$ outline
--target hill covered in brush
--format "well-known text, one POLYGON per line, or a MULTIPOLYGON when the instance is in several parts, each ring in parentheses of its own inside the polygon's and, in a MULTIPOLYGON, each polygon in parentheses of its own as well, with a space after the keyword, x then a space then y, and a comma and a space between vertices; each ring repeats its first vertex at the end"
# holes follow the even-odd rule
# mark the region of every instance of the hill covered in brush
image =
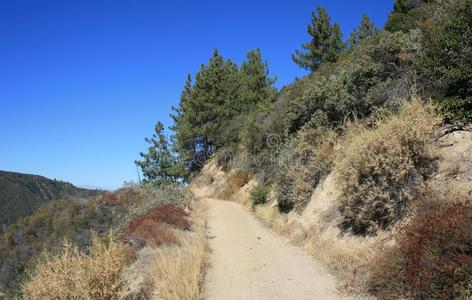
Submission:
POLYGON ((46 178, 42 176, 3 171, 0 171, 0 222, 5 225, 8 225, 15 222, 18 218, 23 217, 31 213, 42 204, 53 199, 79 199, 97 195, 102 191, 79 188, 70 183, 46 178))

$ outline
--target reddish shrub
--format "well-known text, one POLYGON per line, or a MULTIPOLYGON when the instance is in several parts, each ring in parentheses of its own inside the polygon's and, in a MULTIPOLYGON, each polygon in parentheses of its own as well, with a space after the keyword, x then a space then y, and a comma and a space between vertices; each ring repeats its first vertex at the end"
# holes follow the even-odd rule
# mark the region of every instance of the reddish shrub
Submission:
POLYGON ((472 203, 471 199, 452 202, 448 202, 443 199, 435 197, 434 202, 428 201, 428 196, 424 196, 419 200, 416 216, 407 224, 401 227, 398 233, 397 240, 398 246, 405 265, 403 271, 403 279, 414 297, 424 299, 449 299, 463 296, 468 292, 468 282, 472 277, 472 203))
POLYGON ((150 220, 156 223, 165 223, 176 227, 182 230, 189 230, 191 227, 191 223, 188 218, 188 214, 183 207, 173 204, 167 204, 163 205, 159 205, 153 208, 147 213, 137 218, 130 222, 128 228, 133 229, 138 227, 147 220, 150 220))
POLYGON ((144 240, 149 244, 155 246, 168 243, 175 243, 177 239, 175 234, 173 228, 184 230, 189 230, 191 227, 191 223, 188 218, 189 216, 183 207, 173 204, 168 204, 164 205, 160 205, 153 208, 147 213, 138 217, 130 222, 127 229, 126 234, 127 237, 135 237, 144 240))
POLYGON ((171 226, 165 223, 155 222, 149 219, 145 219, 140 223, 139 227, 134 228, 134 231, 128 232, 127 236, 137 238, 146 241, 146 244, 152 246, 159 246, 163 244, 173 244, 177 243, 177 238, 175 233, 171 226))

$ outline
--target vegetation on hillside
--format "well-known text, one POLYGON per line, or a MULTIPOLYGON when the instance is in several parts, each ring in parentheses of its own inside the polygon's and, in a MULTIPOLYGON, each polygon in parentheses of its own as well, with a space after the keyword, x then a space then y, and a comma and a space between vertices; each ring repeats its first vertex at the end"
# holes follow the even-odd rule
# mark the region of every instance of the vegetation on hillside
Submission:
POLYGON ((308 29, 309 40, 293 54, 293 61, 310 73, 280 90, 276 89, 260 50, 250 50, 240 66, 215 50, 206 65, 202 65, 196 74, 187 76, 178 106, 173 111, 172 137, 167 139, 163 123, 158 122, 152 137, 146 139, 149 147, 136 162, 144 177, 144 184, 125 188, 82 202, 59 200, 48 203, 7 229, 0 244, 0 283, 11 294, 34 299, 49 298, 52 292, 65 298, 77 298, 78 288, 92 299, 116 299, 126 284, 120 275, 133 259, 129 248, 118 241, 124 239, 134 246, 143 243, 158 250, 151 271, 155 279, 151 284, 167 299, 197 299, 201 283, 201 272, 205 251, 203 225, 193 219, 193 198, 182 185, 192 179, 212 155, 230 173, 218 196, 228 200, 256 174, 258 181, 249 194, 256 212, 278 232, 288 233, 289 213, 296 215, 305 208, 317 188, 332 174, 338 188, 338 198, 327 218, 339 217, 335 226, 340 234, 355 239, 368 239, 389 231, 395 242, 373 258, 355 249, 340 249, 319 235, 321 228, 311 228, 307 234, 300 229, 296 237, 308 240, 319 253, 326 254, 325 261, 336 270, 353 270, 345 262, 363 266, 364 285, 379 298, 391 298, 399 295, 421 299, 470 297, 472 272, 470 229, 471 199, 460 199, 454 194, 438 195, 428 193, 426 181, 435 171, 435 156, 430 146, 434 130, 445 122, 468 122, 472 121, 471 0, 397 0, 384 29, 380 31, 365 14, 345 44, 339 24, 331 21, 328 11, 320 7, 313 13, 308 29), (277 205, 266 205, 271 190, 277 205), (240 158, 242 163, 232 164, 240 158))
MULTIPOLYGON (((471 28, 472 0, 397 0, 383 30, 377 29, 366 14, 344 43, 339 25, 332 21, 327 11, 319 6, 313 13, 308 28, 309 39, 293 55, 294 62, 309 71, 308 75, 277 91, 258 52, 251 51, 247 60, 239 67, 215 51, 207 66, 202 66, 192 83, 189 76, 174 118, 172 147, 175 176, 187 180, 197 173, 212 154, 219 153, 226 158, 217 160, 224 165, 238 160, 220 196, 229 199, 247 180, 240 174, 257 174, 260 182, 251 192, 253 204, 264 204, 270 186, 278 205, 278 211, 272 206, 257 205, 254 210, 265 219, 272 219, 272 228, 284 233, 287 220, 285 213, 303 211, 313 193, 329 174, 335 174, 340 193, 336 209, 341 219, 337 225, 342 234, 365 239, 387 231, 396 233, 396 246, 377 259, 376 264, 394 270, 381 275, 373 270, 369 279, 370 291, 381 297, 389 298, 400 290, 403 296, 418 298, 450 298, 468 295, 470 288, 467 283, 471 279, 470 252, 467 238, 459 228, 467 216, 459 217, 457 222, 438 222, 438 230, 426 231, 426 216, 448 218, 458 206, 467 214, 468 206, 454 201, 447 207, 424 206, 427 212, 420 212, 415 206, 427 180, 435 171, 435 156, 430 146, 434 129, 445 123, 472 121, 472 77, 471 28), (426 243, 414 238, 419 236, 435 242, 426 243), (458 235, 448 235, 449 230, 456 230, 458 235), (393 288, 387 288, 389 277, 393 288), (408 224, 397 230, 402 223, 408 224), (397 283, 401 288, 394 291, 397 283)), ((355 261, 365 269, 368 259, 361 255, 338 251, 325 260, 341 269, 340 262, 355 261)), ((322 247, 331 248, 318 238, 312 237, 322 247)), ((456 195, 446 195, 454 200, 456 195)))
MULTIPOLYGON (((195 203, 192 194, 181 186, 174 184, 165 185, 149 183, 142 185, 129 185, 114 192, 106 192, 80 203, 69 200, 58 200, 49 202, 43 205, 30 216, 20 220, 5 231, 4 238, 0 242, 0 263, 2 291, 6 291, 9 297, 20 296, 29 299, 41 299, 58 297, 62 299, 79 299, 85 294, 87 299, 118 299, 124 292, 128 280, 121 276, 122 271, 134 260, 134 251, 145 245, 149 247, 172 245, 178 247, 181 240, 182 232, 191 232, 195 229, 193 219, 195 203)), ((198 237, 191 234, 187 239, 194 243, 193 237, 198 237)), ((199 276, 200 271, 192 276, 199 276)), ((203 259, 203 253, 198 259, 203 259)), ((151 283, 148 288, 154 288, 151 283)))

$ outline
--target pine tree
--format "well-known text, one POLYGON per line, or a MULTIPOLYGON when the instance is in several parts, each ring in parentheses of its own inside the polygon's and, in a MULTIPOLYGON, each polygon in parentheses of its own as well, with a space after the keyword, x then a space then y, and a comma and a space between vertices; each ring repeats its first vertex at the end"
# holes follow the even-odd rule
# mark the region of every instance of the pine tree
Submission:
POLYGON ((373 22, 372 22, 367 14, 364 14, 362 19, 360 23, 357 28, 356 28, 351 32, 349 41, 349 45, 351 48, 357 45, 363 40, 371 36, 376 32, 378 31, 378 30, 373 22))
POLYGON ((265 60, 263 63, 260 49, 252 49, 247 54, 247 58, 242 63, 240 68, 242 88, 240 97, 243 102, 243 107, 241 108, 241 112, 247 111, 252 109, 257 105, 264 103, 271 102, 275 93, 274 84, 276 79, 269 77, 268 63, 265 60))
POLYGON ((342 41, 342 33, 338 23, 331 25, 330 22, 330 18, 326 10, 318 5, 317 12, 319 13, 312 12, 312 17, 311 24, 308 25, 308 33, 312 39, 308 42, 301 45, 305 52, 298 50, 296 50, 292 57, 293 61, 301 67, 314 72, 325 62, 336 62, 345 45, 342 41))
POLYGON ((158 122, 155 127, 155 132, 151 138, 145 138, 145 141, 150 145, 147 153, 139 153, 142 159, 134 162, 140 167, 146 182, 153 182, 157 184, 164 184, 177 181, 173 173, 174 167, 174 159, 170 150, 166 136, 164 134, 164 125, 160 122, 158 122))
POLYGON ((190 103, 191 102, 192 80, 190 73, 187 77, 183 90, 180 97, 179 107, 171 107, 174 113, 170 115, 174 122, 170 128, 175 134, 171 137, 172 145, 172 150, 179 155, 177 155, 174 173, 180 178, 185 181, 189 179, 192 172, 199 168, 195 165, 194 157, 196 152, 194 140, 195 140, 195 132, 189 119, 192 115, 190 103))

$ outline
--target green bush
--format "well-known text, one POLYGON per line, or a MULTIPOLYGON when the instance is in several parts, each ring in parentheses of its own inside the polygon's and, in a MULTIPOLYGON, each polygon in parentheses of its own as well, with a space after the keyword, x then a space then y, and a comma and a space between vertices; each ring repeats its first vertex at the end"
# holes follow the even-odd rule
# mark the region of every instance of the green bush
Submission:
POLYGON ((472 1, 468 0, 449 0, 445 1, 440 1, 435 5, 433 15, 427 20, 426 25, 423 30, 423 54, 418 60, 418 64, 420 68, 431 80, 430 84, 428 88, 437 93, 438 99, 441 106, 448 114, 448 118, 452 120, 472 120, 472 40, 470 36, 472 31, 472 1))
POLYGON ((432 131, 442 120, 435 114, 433 105, 421 103, 418 99, 403 105, 399 114, 385 117, 379 120, 374 129, 366 129, 356 125, 351 129, 336 158, 335 167, 338 176, 337 180, 341 191, 340 208, 343 219, 340 225, 341 229, 357 235, 369 235, 374 234, 380 229, 387 229, 398 220, 404 216, 409 202, 416 194, 420 185, 434 170, 435 158, 429 147, 432 131))
POLYGON ((431 1, 428 0, 396 0, 394 6, 393 11, 389 15, 388 19, 385 25, 385 30, 390 31, 402 31, 407 32, 412 29, 418 28, 420 22, 426 18, 426 13, 427 5, 424 4, 431 1))
POLYGON ((307 124, 313 127, 317 127, 322 125, 337 126, 343 125, 348 120, 357 120, 369 116, 376 108, 384 106, 397 107, 399 96, 407 96, 414 86, 414 72, 410 71, 414 65, 414 61, 419 54, 420 44, 420 38, 417 32, 404 33, 400 32, 393 33, 381 31, 369 38, 346 54, 335 65, 325 65, 308 80, 308 84, 301 95, 290 102, 284 119, 286 134, 293 134, 307 124))
POLYGON ((254 205, 262 205, 266 203, 268 194, 270 190, 269 187, 262 184, 259 184, 250 191, 250 196, 252 201, 254 205))

